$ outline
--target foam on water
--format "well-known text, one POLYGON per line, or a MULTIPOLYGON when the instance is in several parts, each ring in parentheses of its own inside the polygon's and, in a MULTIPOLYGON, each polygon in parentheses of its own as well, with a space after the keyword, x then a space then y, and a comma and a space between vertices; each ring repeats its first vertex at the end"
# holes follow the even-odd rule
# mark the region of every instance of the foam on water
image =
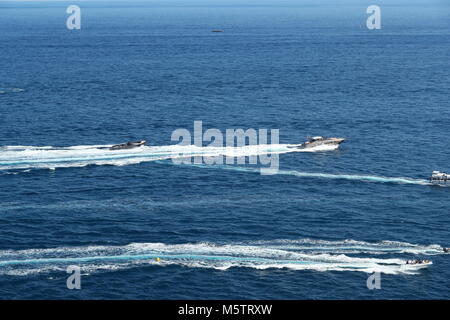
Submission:
POLYGON ((437 245, 425 246, 396 242, 367 243, 350 240, 342 241, 325 241, 305 239, 301 240, 280 240, 227 244, 201 243, 174 244, 154 243, 134 243, 123 246, 104 246, 64 247, 48 249, 6 250, 0 252, 0 274, 9 275, 27 275, 35 273, 62 271, 69 265, 79 265, 84 272, 107 271, 151 265, 163 266, 170 265, 177 265, 194 268, 209 268, 224 270, 234 267, 258 269, 285 268, 295 270, 333 271, 356 271, 369 273, 378 272, 389 274, 416 274, 421 267, 427 266, 406 265, 404 259, 396 258, 353 257, 339 253, 351 247, 359 252, 368 252, 373 253, 371 249, 376 248, 377 252, 389 254, 396 253, 434 254, 443 253, 437 245), (160 257, 160 261, 155 260, 160 257))
MULTIPOLYGON (((271 144, 269 145, 253 145, 238 147, 199 147, 191 145, 183 146, 178 145, 160 146, 145 146, 133 149, 123 150, 109 150, 110 145, 80 146, 76 146, 61 148, 47 146, 43 147, 27 146, 5 146, 0 149, 0 170, 39 168, 49 168, 80 167, 88 165, 123 165, 134 164, 142 162, 166 159, 184 158, 188 157, 199 156, 209 157, 218 156, 241 157, 294 152, 302 152, 303 150, 291 148, 286 144, 271 144)), ((326 151, 324 148, 312 148, 307 152, 315 152, 326 151)))
MULTIPOLYGON (((389 177, 366 175, 335 174, 325 173, 303 172, 295 170, 283 170, 281 169, 275 170, 268 168, 262 168, 244 167, 228 165, 214 165, 192 164, 188 165, 203 168, 211 168, 229 170, 242 172, 261 173, 263 170, 266 175, 287 175, 305 178, 335 179, 346 180, 362 181, 384 183, 412 184, 417 185, 432 185, 426 179, 417 179, 402 177, 389 177)), ((161 163, 168 163, 166 162, 158 162, 161 163)))
POLYGON ((358 254, 362 253, 375 254, 404 254, 427 255, 435 255, 444 254, 443 247, 437 244, 425 245, 412 244, 403 242, 391 241, 370 242, 358 241, 349 239, 340 241, 332 241, 308 239, 290 240, 285 240, 260 241, 252 242, 255 244, 263 245, 272 248, 282 248, 285 250, 292 250, 296 251, 321 253, 325 252, 330 253, 337 253, 358 254))

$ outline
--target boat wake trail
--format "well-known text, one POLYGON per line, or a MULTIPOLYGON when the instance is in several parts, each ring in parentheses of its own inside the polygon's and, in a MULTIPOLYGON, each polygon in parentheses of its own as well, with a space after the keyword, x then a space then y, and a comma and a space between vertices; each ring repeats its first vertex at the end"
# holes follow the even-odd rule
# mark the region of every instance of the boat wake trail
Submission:
POLYGON ((306 239, 301 239, 297 240, 284 240, 256 241, 252 243, 262 245, 272 248, 282 248, 285 250, 291 250, 304 252, 323 253, 328 253, 363 254, 367 253, 368 254, 380 255, 385 254, 403 254, 426 255, 437 255, 444 254, 444 248, 441 246, 436 244, 430 245, 422 245, 393 241, 367 242, 348 239, 340 241, 333 241, 306 239))
POLYGON ((32 249, 16 251, 10 250, 0 251, 0 275, 24 276, 32 274, 65 271, 68 265, 78 265, 83 272, 108 271, 150 266, 159 266, 176 265, 189 268, 208 268, 222 270, 233 268, 268 269, 281 269, 325 271, 356 271, 368 273, 377 272, 388 274, 417 274, 421 268, 428 267, 417 265, 407 265, 405 260, 398 258, 352 257, 350 253, 362 253, 399 254, 403 253, 418 254, 436 254, 443 253, 442 247, 437 245, 425 246, 396 242, 369 243, 351 240, 340 241, 304 240, 280 240, 225 244, 203 243, 174 244, 154 243, 134 243, 123 246, 106 246, 62 247, 50 249, 32 249))
MULTIPOLYGON (((224 156, 229 157, 246 157, 273 154, 279 154, 295 152, 322 152, 336 149, 336 146, 320 146, 304 150, 295 148, 288 144, 273 144, 269 145, 254 145, 238 147, 197 147, 192 145, 184 146, 177 145, 167 146, 145 146, 129 150, 108 150, 112 145, 75 146, 62 148, 53 147, 13 146, 0 147, 0 170, 8 174, 16 174, 34 169, 51 169, 71 167, 82 167, 90 165, 111 165, 122 166, 144 162, 195 157, 195 156, 210 157, 224 156)), ((261 169, 252 167, 243 167, 228 165, 191 165, 196 167, 222 169, 238 171, 259 173, 263 170, 268 174, 288 175, 307 178, 335 179, 387 183, 430 185, 427 180, 398 177, 388 177, 378 176, 322 173, 304 172, 293 170, 279 170, 261 169)), ((160 162, 166 164, 169 162, 160 162)))
POLYGON ((191 145, 183 146, 179 145, 159 146, 143 146, 135 149, 117 150, 108 150, 112 145, 77 146, 62 148, 53 147, 13 146, 0 147, 0 170, 29 169, 35 169, 44 168, 51 169, 69 167, 81 167, 89 165, 116 165, 120 166, 158 160, 169 159, 184 158, 197 156, 210 157, 222 156, 235 157, 244 157, 271 154, 277 154, 295 152, 315 152, 328 151, 334 148, 320 146, 315 148, 311 148, 305 151, 295 148, 288 144, 269 144, 265 145, 251 145, 239 147, 199 147, 191 145))
MULTIPOLYGON (((243 172, 260 173, 264 171, 265 174, 274 175, 288 175, 303 178, 316 178, 329 179, 346 180, 361 181, 383 183, 411 184, 416 185, 431 185, 431 183, 424 179, 417 179, 402 177, 389 177, 366 175, 335 174, 324 173, 304 172, 293 170, 273 170, 268 168, 259 169, 261 168, 245 167, 226 165, 222 165, 186 164, 189 166, 194 166, 200 168, 211 168, 243 172)), ((166 164, 168 163, 162 161, 157 163, 166 164)))

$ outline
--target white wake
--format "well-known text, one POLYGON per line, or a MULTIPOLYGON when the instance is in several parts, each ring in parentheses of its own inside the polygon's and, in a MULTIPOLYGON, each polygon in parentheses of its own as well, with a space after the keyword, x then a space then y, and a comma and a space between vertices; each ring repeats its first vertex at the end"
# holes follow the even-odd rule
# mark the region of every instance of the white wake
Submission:
POLYGON ((432 254, 443 254, 443 248, 437 245, 428 246, 386 241, 373 243, 352 240, 338 241, 329 241, 305 239, 299 240, 278 240, 223 244, 203 243, 170 244, 160 243, 134 243, 123 246, 103 246, 63 247, 48 249, 8 250, 0 251, 0 274, 7 275, 26 275, 45 272, 62 271, 69 265, 79 265, 84 272, 109 271, 139 267, 144 267, 148 265, 156 266, 177 265, 190 268, 209 268, 223 270, 234 268, 267 269, 280 269, 326 271, 352 271, 369 273, 378 272, 389 274, 417 274, 422 266, 405 264, 406 260, 396 257, 389 258, 363 257, 357 257, 349 256, 350 253, 369 253, 400 254, 404 253, 425 255, 432 254))
POLYGON ((8 146, 0 147, 0 170, 46 168, 51 169, 69 167, 81 167, 89 165, 115 165, 120 166, 158 160, 184 158, 199 156, 206 157, 215 157, 219 156, 234 157, 245 157, 296 152, 322 152, 336 149, 338 146, 320 146, 304 150, 296 148, 292 148, 293 145, 285 144, 267 144, 265 145, 251 145, 239 147, 198 147, 193 145, 143 146, 135 149, 113 150, 109 150, 110 145, 76 146, 60 148, 49 146, 38 147, 32 146, 8 146))

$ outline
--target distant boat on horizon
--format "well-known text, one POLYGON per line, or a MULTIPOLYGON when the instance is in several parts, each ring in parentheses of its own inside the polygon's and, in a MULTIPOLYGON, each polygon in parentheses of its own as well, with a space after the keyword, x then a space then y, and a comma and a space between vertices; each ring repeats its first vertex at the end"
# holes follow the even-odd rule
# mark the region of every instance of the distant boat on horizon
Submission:
POLYGON ((218 33, 225 32, 223 30, 219 29, 213 29, 212 32, 218 33))

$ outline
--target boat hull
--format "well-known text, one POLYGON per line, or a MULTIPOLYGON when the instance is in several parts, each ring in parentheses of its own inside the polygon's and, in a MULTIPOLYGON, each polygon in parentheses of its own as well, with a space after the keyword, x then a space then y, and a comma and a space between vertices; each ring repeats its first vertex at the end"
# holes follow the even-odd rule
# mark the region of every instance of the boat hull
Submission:
POLYGON ((346 140, 343 138, 328 138, 323 140, 310 142, 306 142, 299 145, 293 146, 292 145, 293 148, 302 149, 309 149, 321 146, 333 146, 340 147, 338 146, 346 140))

